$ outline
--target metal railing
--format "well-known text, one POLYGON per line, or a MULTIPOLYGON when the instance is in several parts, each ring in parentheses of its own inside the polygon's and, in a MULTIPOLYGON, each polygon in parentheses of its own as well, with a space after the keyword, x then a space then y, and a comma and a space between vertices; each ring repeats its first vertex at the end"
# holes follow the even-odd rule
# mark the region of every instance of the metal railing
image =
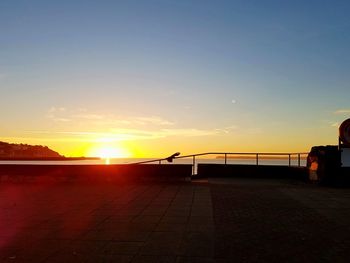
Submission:
POLYGON ((196 158, 200 156, 204 156, 215 155, 217 160, 223 159, 226 166, 230 158, 231 160, 230 156, 236 156, 237 160, 240 157, 254 156, 254 158, 248 158, 251 159, 255 159, 255 165, 260 165, 259 161, 265 156, 272 157, 282 157, 280 156, 287 157, 284 159, 288 160, 288 166, 292 166, 292 159, 297 159, 297 167, 301 166, 301 156, 307 156, 308 152, 286 153, 268 153, 260 152, 262 153, 250 152, 204 152, 206 153, 201 153, 188 155, 180 156, 180 153, 176 153, 166 158, 150 160, 134 163, 132 164, 140 164, 155 163, 162 164, 163 161, 172 162, 177 159, 192 158, 192 173, 194 176, 196 169, 196 158), (217 158, 221 156, 224 157, 217 158))

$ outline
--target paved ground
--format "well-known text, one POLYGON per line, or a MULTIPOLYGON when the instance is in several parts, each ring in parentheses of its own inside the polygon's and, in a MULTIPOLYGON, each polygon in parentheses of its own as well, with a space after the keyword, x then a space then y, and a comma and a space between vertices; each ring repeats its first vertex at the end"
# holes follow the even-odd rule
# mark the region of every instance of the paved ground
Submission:
POLYGON ((350 258, 350 189, 336 189, 322 187, 315 185, 298 184, 285 182, 248 180, 233 180, 224 184, 211 184, 211 191, 213 200, 217 239, 215 250, 215 257, 224 257, 227 261, 244 262, 349 262, 350 258))
POLYGON ((217 179, 205 182, 174 184, 132 184, 128 185, 88 184, 81 183, 52 185, 24 184, 0 184, 0 262, 305 262, 349 262, 350 255, 350 189, 334 189, 285 181, 228 179, 222 180, 217 179))

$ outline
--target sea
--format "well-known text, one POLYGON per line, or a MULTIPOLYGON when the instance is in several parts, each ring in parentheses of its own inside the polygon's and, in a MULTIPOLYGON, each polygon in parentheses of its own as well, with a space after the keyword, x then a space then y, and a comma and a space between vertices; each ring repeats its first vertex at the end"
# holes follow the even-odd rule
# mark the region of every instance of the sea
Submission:
MULTIPOLYGON (((155 160, 149 163, 159 163, 158 159, 146 158, 110 158, 108 159, 68 160, 63 160, 55 161, 51 160, 45 161, 42 160, 38 161, 31 160, 19 161, 5 160, 7 161, 0 161, 0 165, 3 164, 14 164, 19 165, 23 164, 40 165, 94 165, 98 164, 102 165, 104 164, 108 165, 113 164, 132 164, 142 162, 150 161, 155 160)), ((285 158, 267 159, 261 158, 257 161, 259 165, 274 165, 289 166, 289 159, 285 158)), ((256 158, 233 158, 235 159, 227 158, 226 163, 229 164, 247 164, 256 165, 257 163, 256 158)), ((223 158, 212 159, 206 158, 200 158, 196 157, 195 160, 195 165, 202 163, 224 164, 225 162, 223 158)), ((175 159, 170 163, 165 160, 161 160, 161 164, 167 164, 171 165, 178 164, 193 164, 193 157, 189 158, 181 158, 175 159)), ((297 158, 291 158, 290 163, 291 166, 299 166, 297 158)), ((300 166, 306 166, 306 158, 302 157, 300 160, 300 166)))

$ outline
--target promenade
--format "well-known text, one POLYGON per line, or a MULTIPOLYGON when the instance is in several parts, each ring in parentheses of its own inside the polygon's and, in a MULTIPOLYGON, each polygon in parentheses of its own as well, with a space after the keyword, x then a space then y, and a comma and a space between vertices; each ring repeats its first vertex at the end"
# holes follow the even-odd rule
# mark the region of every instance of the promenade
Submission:
POLYGON ((194 182, 170 183, 77 183, 0 183, 0 262, 348 262, 350 257, 350 190, 323 187, 285 180, 233 179, 213 179, 194 182))

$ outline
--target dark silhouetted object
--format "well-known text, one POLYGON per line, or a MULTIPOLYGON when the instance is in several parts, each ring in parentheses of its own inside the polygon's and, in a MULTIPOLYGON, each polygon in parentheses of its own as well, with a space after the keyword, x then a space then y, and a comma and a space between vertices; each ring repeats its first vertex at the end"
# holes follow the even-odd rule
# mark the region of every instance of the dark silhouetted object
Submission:
POLYGON ((342 123, 339 128, 339 142, 343 144, 348 147, 350 147, 350 119, 348 119, 343 122, 342 123))
POLYGON ((340 168, 341 164, 340 159, 340 152, 337 146, 330 145, 326 146, 314 146, 308 155, 307 162, 307 166, 309 170, 309 179, 312 181, 317 181, 323 183, 330 183, 336 179, 340 172, 340 168))
POLYGON ((18 159, 23 158, 57 158, 64 157, 57 152, 50 149, 46 146, 36 145, 20 144, 16 144, 8 143, 0 141, 0 158, 18 159))
POLYGON ((177 152, 172 155, 166 158, 167 161, 171 163, 173 162, 173 158, 174 159, 181 154, 179 153, 181 152, 177 152))

